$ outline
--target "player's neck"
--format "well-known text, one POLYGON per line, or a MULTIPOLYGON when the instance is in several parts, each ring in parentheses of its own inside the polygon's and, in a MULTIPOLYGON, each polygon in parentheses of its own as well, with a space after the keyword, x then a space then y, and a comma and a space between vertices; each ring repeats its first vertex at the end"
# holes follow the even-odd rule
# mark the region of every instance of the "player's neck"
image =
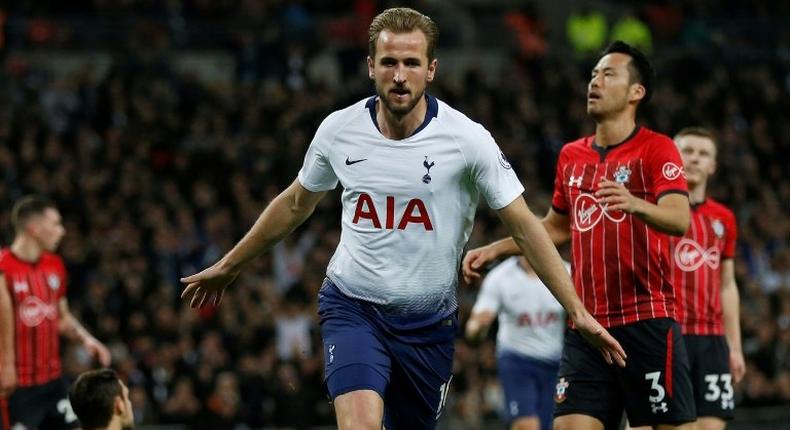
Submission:
POLYGON ((704 181, 696 184, 689 184, 689 201, 691 205, 699 204, 705 201, 706 195, 706 184, 704 181))
POLYGON ((621 143, 630 136, 636 126, 634 118, 629 116, 625 117, 620 116, 612 119, 605 119, 596 123, 595 144, 604 148, 621 143))
POLYGON ((16 236, 10 247, 12 253, 18 258, 24 261, 33 263, 38 261, 44 251, 40 245, 33 239, 23 234, 16 236))
POLYGON ((398 140, 404 139, 412 135, 417 128, 424 122, 427 109, 427 103, 423 95, 411 111, 402 116, 396 115, 384 107, 380 99, 377 105, 377 120, 381 133, 389 139, 398 140))

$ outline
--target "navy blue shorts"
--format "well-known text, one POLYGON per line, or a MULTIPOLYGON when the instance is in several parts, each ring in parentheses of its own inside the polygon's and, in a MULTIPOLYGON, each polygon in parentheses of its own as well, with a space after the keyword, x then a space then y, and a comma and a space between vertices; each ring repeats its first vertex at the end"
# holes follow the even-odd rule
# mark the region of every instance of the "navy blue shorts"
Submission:
POLYGON ((554 394, 559 366, 559 362, 553 362, 538 360, 510 351, 501 351, 498 355, 498 372, 505 396, 505 405, 504 414, 505 420, 508 424, 520 417, 537 416, 540 420, 541 429, 551 429, 554 406, 554 394))
POLYGON ((691 367, 691 374, 698 417, 717 417, 727 420, 734 419, 734 394, 731 374, 729 366, 729 348, 725 337, 717 335, 695 335, 685 334, 684 338, 691 367))
MULTIPOLYGON (((325 356, 325 384, 332 400, 342 394, 358 390, 374 390, 384 399, 384 422, 387 430, 414 429, 434 429, 446 401, 452 374, 454 342, 458 329, 458 322, 455 313, 425 327, 402 329, 383 316, 374 304, 344 296, 331 281, 326 280, 320 291, 318 305, 325 356)), ((407 322, 402 317, 399 322, 407 322)))

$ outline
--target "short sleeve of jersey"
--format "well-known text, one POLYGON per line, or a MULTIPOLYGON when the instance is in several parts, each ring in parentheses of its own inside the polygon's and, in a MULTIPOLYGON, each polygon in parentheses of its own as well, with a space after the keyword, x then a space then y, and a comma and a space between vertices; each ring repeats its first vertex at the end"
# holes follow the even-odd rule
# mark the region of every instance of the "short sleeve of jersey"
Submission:
POLYGON ((470 154, 471 158, 472 178, 476 186, 486 200, 490 208, 497 210, 507 206, 523 193, 524 188, 504 155, 489 133, 484 129, 474 137, 481 140, 473 145, 474 150, 470 154))
POLYGON ((564 165, 563 163, 565 151, 561 150, 556 166, 556 171, 554 183, 554 188, 552 200, 552 206, 556 212, 563 214, 567 214, 569 211, 564 187, 565 179, 563 174, 564 170, 564 165))
POLYGON ((337 125, 332 114, 321 123, 306 153, 303 165, 298 174, 298 179, 302 186, 312 192, 328 191, 337 187, 338 179, 329 161, 328 152, 335 134, 331 129, 334 129, 337 125))
POLYGON ((686 180, 681 157, 675 145, 672 140, 665 136, 659 135, 649 143, 651 147, 650 154, 647 158, 647 169, 652 180, 654 186, 653 190, 657 199, 666 194, 674 192, 684 194, 688 194, 688 188, 686 180))
POLYGON ((737 225, 736 220, 734 215, 731 211, 727 211, 727 215, 725 219, 725 227, 726 231, 725 242, 724 248, 722 254, 722 258, 734 258, 735 254, 735 249, 737 238, 737 225))
POLYGON ((489 276, 483 281, 480 292, 472 310, 473 313, 486 312, 486 311, 496 313, 499 311, 501 305, 498 290, 496 287, 496 277, 491 277, 489 276))

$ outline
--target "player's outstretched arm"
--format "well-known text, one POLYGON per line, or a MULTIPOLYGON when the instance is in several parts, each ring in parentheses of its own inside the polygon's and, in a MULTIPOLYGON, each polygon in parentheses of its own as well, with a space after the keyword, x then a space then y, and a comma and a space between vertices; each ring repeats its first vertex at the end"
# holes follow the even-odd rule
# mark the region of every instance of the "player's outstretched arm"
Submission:
POLYGON ((187 285, 181 296, 183 300, 190 300, 191 307, 201 307, 207 303, 220 304, 224 290, 238 275, 243 265, 261 253, 269 249, 299 226, 312 214, 325 192, 310 192, 296 179, 290 186, 276 197, 263 211, 252 227, 238 243, 221 259, 213 265, 198 273, 181 279, 181 282, 187 285))
POLYGON ((621 367, 625 366, 625 352, 619 343, 592 316, 586 309, 577 295, 567 271, 556 248, 538 218, 530 211, 522 197, 519 197, 511 203, 497 212, 510 232, 512 237, 539 277, 565 309, 579 332, 586 340, 599 349, 608 363, 617 362, 621 367))
POLYGON ((733 382, 738 383, 742 379, 745 374, 745 363, 742 350, 741 338, 739 302, 739 296, 734 273, 734 261, 731 257, 722 261, 721 272, 721 301, 725 334, 729 348, 729 361, 733 382))
POLYGON ((14 390, 17 383, 17 379, 15 367, 14 322, 13 308, 11 299, 4 276, 0 275, 0 398, 7 398, 14 390))
POLYGON ((623 211, 637 216, 654 229, 671 235, 682 236, 689 227, 690 219, 690 210, 688 197, 682 194, 672 193, 661 196, 655 205, 632 195, 624 185, 608 179, 604 179, 599 184, 599 188, 595 195, 599 198, 599 204, 607 206, 607 211, 618 210, 623 211))
POLYGON ((62 334, 71 340, 80 342, 90 355, 96 357, 103 367, 108 367, 111 363, 111 354, 108 348, 87 331, 74 316, 70 311, 66 297, 59 300, 60 322, 60 329, 62 334))

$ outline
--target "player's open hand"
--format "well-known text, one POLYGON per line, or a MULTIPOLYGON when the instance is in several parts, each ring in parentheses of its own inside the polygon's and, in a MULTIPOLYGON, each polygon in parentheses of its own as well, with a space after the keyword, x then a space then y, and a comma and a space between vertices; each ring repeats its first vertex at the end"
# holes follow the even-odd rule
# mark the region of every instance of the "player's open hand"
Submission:
POLYGON ((576 328, 586 341, 595 347, 600 350, 605 360, 609 364, 615 363, 621 367, 625 367, 626 354, 619 342, 602 326, 593 317, 589 312, 585 311, 582 316, 574 319, 573 322, 576 328))
POLYGON ((0 398, 8 398, 15 389, 17 385, 17 377, 15 367, 12 365, 3 365, 0 371, 0 398))
POLYGON ((180 297, 185 300, 190 300, 190 307, 201 307, 208 303, 210 303, 216 306, 221 303, 224 293, 225 288, 237 277, 239 272, 235 271, 231 271, 221 268, 218 263, 196 274, 187 277, 181 278, 181 282, 187 285, 180 297))
POLYGON ((628 189, 623 184, 607 179, 602 179, 599 184, 599 188, 595 194, 598 199, 598 203, 609 211, 619 210, 631 214, 637 211, 638 205, 641 200, 632 195, 628 189))
POLYGON ((470 250, 464 257, 462 263, 462 274, 464 279, 467 284, 471 284, 475 281, 480 279, 482 275, 481 273, 483 268, 498 257, 492 246, 488 245, 470 250))
POLYGON ((111 354, 109 350, 106 346, 96 339, 91 337, 87 339, 83 342, 83 345, 90 355, 96 358, 103 367, 108 367, 111 363, 111 354))
POLYGON ((730 370, 733 380, 736 384, 740 382, 744 376, 746 372, 745 363, 743 355, 741 351, 736 351, 730 350, 729 359, 729 364, 730 370))

